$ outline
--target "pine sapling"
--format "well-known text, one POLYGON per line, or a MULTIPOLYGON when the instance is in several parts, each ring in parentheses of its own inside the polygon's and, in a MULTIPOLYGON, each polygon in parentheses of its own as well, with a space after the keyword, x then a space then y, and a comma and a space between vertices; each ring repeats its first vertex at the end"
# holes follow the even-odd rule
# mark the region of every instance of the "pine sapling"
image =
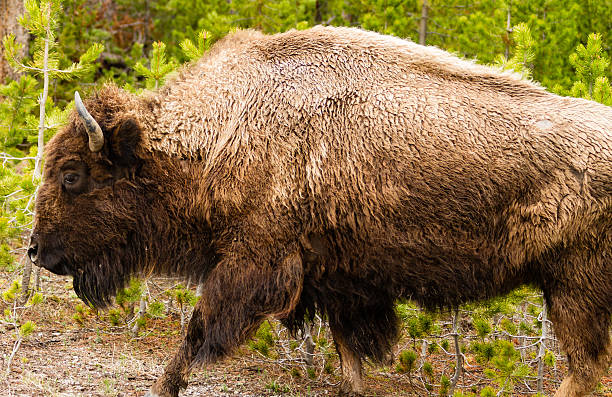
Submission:
POLYGON ((505 70, 511 70, 517 73, 521 74, 522 78, 527 79, 531 77, 532 62, 535 60, 535 47, 536 43, 532 36, 528 25, 524 23, 520 23, 512 28, 512 39, 515 44, 513 48, 513 55, 509 58, 503 55, 500 55, 495 59, 494 64, 505 70))
POLYGON ((181 42, 180 46, 185 56, 191 61, 197 60, 203 56, 205 52, 209 49, 212 42, 212 36, 208 31, 203 30, 198 33, 197 40, 197 45, 193 43, 190 39, 186 39, 181 42))
POLYGON ((571 64, 576 70, 576 76, 578 79, 573 85, 570 91, 570 95, 577 97, 594 100, 607 105, 612 106, 612 87, 606 75, 610 61, 606 53, 603 49, 603 41, 601 35, 597 33, 591 33, 588 38, 586 47, 582 44, 578 45, 575 52, 570 55, 569 60, 571 64))
POLYGON ((134 69, 138 75, 142 75, 146 79, 145 83, 147 89, 156 89, 163 85, 168 74, 174 70, 175 70, 178 65, 174 59, 168 59, 166 52, 166 45, 162 42, 154 42, 152 51, 148 60, 150 67, 148 68, 140 61, 135 64, 134 69))
POLYGON ((2 300, 11 308, 6 308, 0 322, 15 330, 15 341, 10 354, 7 360, 6 369, 6 377, 10 372, 12 362, 23 341, 30 337, 36 326, 35 322, 28 320, 24 322, 24 318, 30 308, 42 302, 43 298, 41 294, 37 293, 32 296, 25 305, 18 304, 17 296, 20 289, 20 285, 18 281, 14 280, 9 288, 2 293, 2 300))
MULTIPOLYGON (((13 68, 21 72, 35 75, 41 78, 43 82, 42 89, 38 97, 39 107, 37 148, 32 179, 37 186, 42 174, 42 158, 45 140, 45 131, 51 128, 46 117, 47 111, 50 79, 70 80, 83 77, 92 71, 95 61, 103 50, 102 44, 93 44, 80 58, 79 62, 75 63, 64 69, 60 68, 59 53, 59 44, 55 35, 58 28, 61 5, 59 0, 25 0, 24 5, 25 13, 19 18, 19 22, 29 33, 33 39, 33 55, 31 59, 20 59, 18 55, 21 49, 21 44, 17 43, 14 35, 9 35, 3 38, 6 59, 13 68)), ((25 301, 29 293, 29 286, 32 263, 27 259, 22 285, 22 292, 25 301)), ((60 124, 62 124, 53 122, 55 128, 60 124)))

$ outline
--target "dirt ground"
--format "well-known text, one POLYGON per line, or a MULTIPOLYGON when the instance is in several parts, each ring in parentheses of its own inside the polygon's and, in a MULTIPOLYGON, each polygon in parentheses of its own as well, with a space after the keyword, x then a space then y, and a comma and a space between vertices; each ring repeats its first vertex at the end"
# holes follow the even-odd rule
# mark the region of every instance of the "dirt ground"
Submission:
MULTIPOLYGON (((168 361, 180 342, 180 319, 178 313, 171 313, 164 319, 148 320, 146 329, 136 337, 130 336, 125 327, 112 327, 105 315, 87 314, 81 324, 73 319, 79 301, 71 290, 70 280, 45 273, 42 278, 44 302, 20 311, 22 321, 35 321, 36 327, 32 334, 23 341, 12 359, 9 373, 6 368, 16 342, 16 331, 7 320, 0 325, 0 396, 142 396, 158 376, 162 374, 164 365, 168 361)), ((308 373, 305 364, 277 357, 268 358, 244 346, 232 357, 194 372, 188 388, 181 396, 322 396, 335 395, 340 381, 338 356, 327 354, 330 365, 326 368, 320 363, 315 363, 314 370, 308 373)), ((419 396, 429 394, 417 381, 395 371, 394 364, 389 369, 365 365, 367 396, 419 396)), ((483 379, 482 370, 476 366, 470 368, 463 380, 463 384, 474 385, 470 390, 477 392, 485 385, 477 379, 483 379)), ((612 374, 603 379, 596 396, 612 396, 612 374)), ((0 272, 0 290, 4 292, 18 275, 0 272)), ((546 382, 547 393, 551 393, 563 375, 559 373, 546 382)), ((0 305, 5 314, 15 310, 4 301, 0 305)))
MULTIPOLYGON (((136 337, 130 336, 125 327, 112 327, 105 313, 95 314, 89 313, 81 323, 74 320, 77 306, 82 304, 71 289, 71 280, 43 272, 42 283, 44 302, 20 311, 22 322, 30 320, 36 324, 36 328, 28 338, 24 339, 11 361, 10 372, 5 372, 14 347, 17 333, 13 326, 5 322, 0 325, 0 397, 19 396, 142 396, 160 374, 180 342, 180 315, 174 311, 162 319, 148 319, 146 329, 136 337)), ((330 374, 320 370, 310 377, 306 374, 306 366, 293 363, 283 363, 282 359, 265 357, 243 345, 232 357, 193 372, 188 389, 180 396, 320 396, 333 395, 340 381, 337 361, 330 374)), ((368 386, 372 383, 372 395, 411 395, 407 392, 393 392, 409 388, 408 380, 398 375, 380 380, 375 375, 367 381, 368 386)), ((7 291, 13 279, 20 279, 17 275, 0 272, 0 291, 7 291)), ((3 301, 0 308, 5 314, 12 307, 3 301)))

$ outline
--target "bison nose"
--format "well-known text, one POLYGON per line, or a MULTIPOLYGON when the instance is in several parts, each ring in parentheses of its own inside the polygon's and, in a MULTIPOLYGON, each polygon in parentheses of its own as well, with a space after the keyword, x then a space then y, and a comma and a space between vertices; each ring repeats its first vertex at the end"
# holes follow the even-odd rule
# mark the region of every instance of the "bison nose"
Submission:
POLYGON ((38 244, 36 240, 36 236, 34 233, 31 237, 31 239, 29 247, 27 251, 28 256, 32 262, 32 263, 36 263, 38 258, 38 244))
POLYGON ((30 245, 27 252, 29 257, 32 262, 36 264, 38 258, 37 254, 38 250, 38 245, 36 244, 32 244, 34 245, 30 245))

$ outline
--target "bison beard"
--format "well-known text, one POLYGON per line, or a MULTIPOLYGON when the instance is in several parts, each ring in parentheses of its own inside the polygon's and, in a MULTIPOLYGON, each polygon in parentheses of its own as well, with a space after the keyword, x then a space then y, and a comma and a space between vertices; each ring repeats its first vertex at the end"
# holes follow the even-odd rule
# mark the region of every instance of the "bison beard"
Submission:
POLYGON ((612 361, 612 342, 609 336, 612 296, 612 109, 589 101, 559 97, 517 77, 461 60, 442 51, 355 29, 321 27, 269 36, 250 31, 237 32, 218 42, 201 60, 182 69, 175 78, 157 92, 137 96, 106 85, 83 105, 76 94, 77 110, 69 124, 47 144, 44 182, 38 193, 31 255, 38 265, 63 274, 58 252, 67 259, 77 295, 90 304, 104 307, 132 275, 157 273, 186 276, 204 283, 203 296, 196 305, 183 343, 147 395, 177 397, 194 364, 216 362, 246 340, 266 317, 275 316, 294 332, 317 311, 326 314, 341 361, 343 379, 340 394, 362 394, 361 364, 364 359, 383 361, 398 337, 398 320, 393 307, 397 299, 411 299, 428 308, 454 308, 463 303, 494 297, 526 283, 543 289, 558 339, 568 355, 569 371, 556 397, 584 396, 593 389, 612 361))
POLYGON ((73 284, 74 290, 78 297, 87 303, 97 308, 105 308, 112 302, 118 290, 124 287, 134 273, 134 271, 125 266, 117 266, 116 263, 122 263, 114 259, 108 252, 100 253, 100 257, 96 258, 96 262, 79 269, 73 276, 73 284))

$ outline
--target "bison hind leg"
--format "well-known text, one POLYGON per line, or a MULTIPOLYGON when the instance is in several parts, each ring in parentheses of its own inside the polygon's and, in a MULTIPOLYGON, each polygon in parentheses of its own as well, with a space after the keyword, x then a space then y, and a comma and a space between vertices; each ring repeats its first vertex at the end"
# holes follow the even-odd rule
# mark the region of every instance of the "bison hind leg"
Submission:
MULTIPOLYGON (((612 308, 612 287, 609 283, 609 275, 600 274, 593 277, 585 277, 578 281, 566 279, 553 290, 545 291, 553 327, 562 348, 567 355, 568 359, 569 372, 554 397, 576 397, 589 395, 595 388, 599 380, 607 371, 612 361, 612 341, 610 337, 610 332, 612 308)), ((588 271, 578 275, 586 275, 588 271)))
POLYGON ((608 339, 607 345, 597 355, 585 354, 584 350, 575 350, 571 353, 568 353, 570 371, 555 394, 555 397, 579 397, 589 395, 595 388, 599 380, 607 372, 612 360, 612 342, 606 334, 601 336, 608 339))
POLYGON ((390 353, 399 336, 399 322, 392 299, 384 299, 377 302, 373 305, 365 305, 358 308, 354 307, 347 308, 343 311, 334 315, 328 313, 330 324, 330 328, 344 340, 347 346, 361 358, 367 357, 376 363, 385 363, 388 359, 390 353))
POLYGON ((555 333, 568 358, 569 373, 554 396, 558 397, 573 397, 589 395, 593 391, 601 377, 607 372, 612 360, 612 342, 610 335, 612 308, 612 263, 610 259, 612 252, 612 230, 609 226, 609 221, 604 217, 600 224, 594 224, 595 228, 580 234, 572 244, 567 244, 564 250, 555 252, 544 265, 545 272, 542 281, 544 293, 550 310, 550 316, 555 333))
POLYGON ((596 314, 589 307, 568 305, 569 296, 551 298, 551 319, 558 338, 568 357, 569 370, 568 374, 555 394, 555 397, 579 397, 589 395, 595 388, 599 380, 607 372, 612 360, 612 341, 609 334, 610 324, 610 313, 600 312, 596 314))
POLYGON ((333 312, 328 312, 329 324, 340 359, 343 378, 339 392, 340 396, 360 396, 364 390, 361 364, 365 356, 380 364, 387 360, 399 334, 399 324, 392 299, 381 299, 374 305, 365 305, 358 307, 352 306, 333 312))

